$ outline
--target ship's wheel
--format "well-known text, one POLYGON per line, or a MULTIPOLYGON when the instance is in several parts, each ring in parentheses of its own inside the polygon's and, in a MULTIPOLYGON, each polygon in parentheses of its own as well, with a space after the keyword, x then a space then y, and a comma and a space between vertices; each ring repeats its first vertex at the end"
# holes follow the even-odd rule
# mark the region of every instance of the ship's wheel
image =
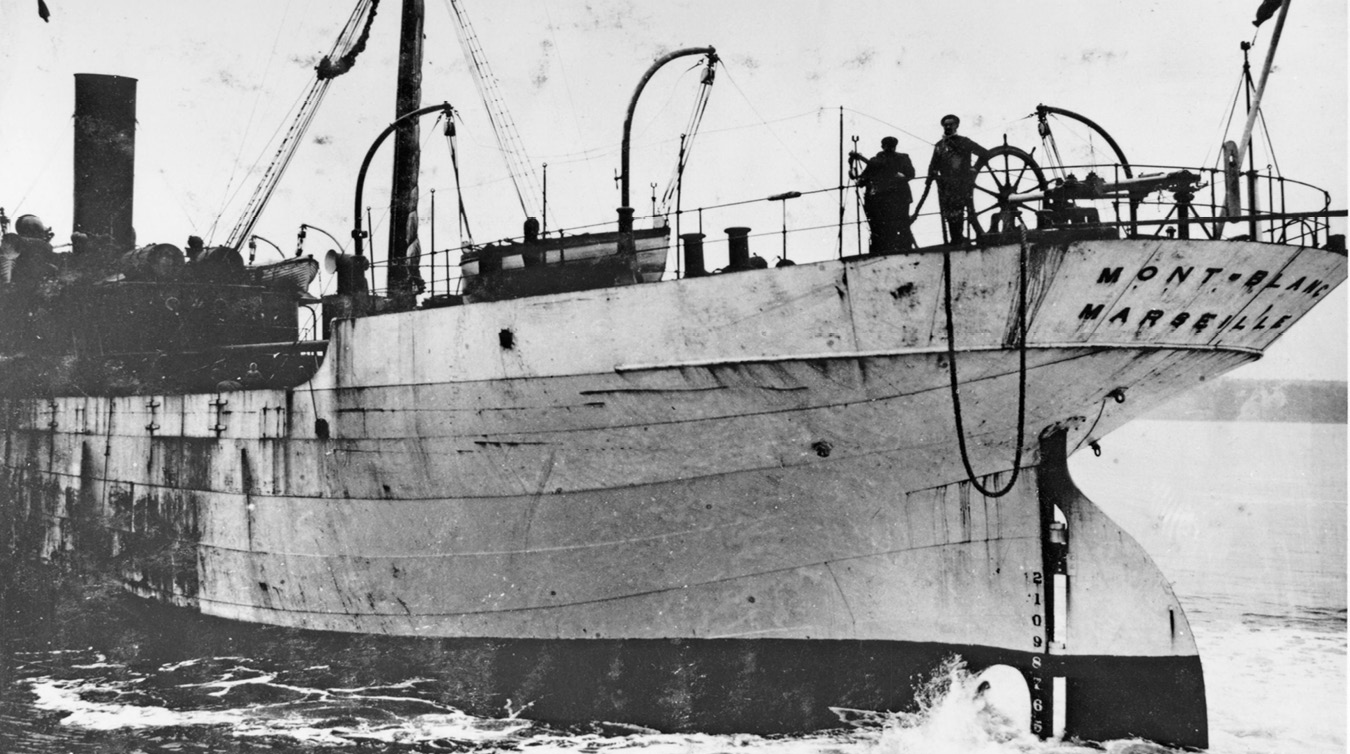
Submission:
POLYGON ((987 154, 979 159, 974 168, 973 209, 970 220, 976 234, 1006 232, 1016 227, 1016 220, 1022 210, 1033 212, 1041 201, 1041 197, 1019 199, 1017 195, 1046 190, 1048 185, 1044 175, 1030 153, 1019 148, 1004 144, 990 149, 987 154))

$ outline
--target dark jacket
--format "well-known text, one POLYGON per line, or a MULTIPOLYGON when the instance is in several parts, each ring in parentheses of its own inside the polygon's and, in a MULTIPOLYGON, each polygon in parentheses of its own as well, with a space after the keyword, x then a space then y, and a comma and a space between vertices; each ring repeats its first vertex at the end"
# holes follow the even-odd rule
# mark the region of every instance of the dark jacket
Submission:
POLYGON ((857 179, 857 184, 866 188, 871 195, 883 195, 898 193, 902 202, 907 203, 912 202, 912 195, 907 181, 915 176, 915 170, 908 154, 882 150, 868 161, 866 167, 857 179))
POLYGON ((955 187, 968 185, 973 182, 972 155, 983 157, 988 154, 988 150, 972 140, 959 135, 942 137, 935 145, 928 171, 930 180, 937 179, 942 187, 955 187))

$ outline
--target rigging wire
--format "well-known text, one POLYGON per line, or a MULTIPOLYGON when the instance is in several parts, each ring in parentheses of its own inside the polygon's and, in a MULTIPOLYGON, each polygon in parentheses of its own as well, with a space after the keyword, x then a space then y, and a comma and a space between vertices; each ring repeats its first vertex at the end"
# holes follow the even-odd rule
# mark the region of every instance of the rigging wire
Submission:
POLYGON ((473 240, 463 196, 463 188, 460 176, 455 124, 453 117, 447 122, 445 134, 446 141, 450 151, 453 175, 455 182, 458 208, 459 230, 461 247, 473 247, 473 240))
POLYGON ((54 139, 49 144, 46 157, 42 162, 41 166, 35 173, 32 181, 22 192, 18 201, 11 207, 11 211, 17 212, 22 209, 27 199, 45 177, 58 152, 64 151, 54 139))
POLYGON ((1269 151, 1276 175, 1282 175, 1275 152, 1274 145, 1265 119, 1263 110, 1258 110, 1258 118, 1261 122, 1262 131, 1265 135, 1266 147, 1269 151))
POLYGON ((908 130, 865 112, 845 107, 843 111, 848 112, 873 121, 886 126, 899 132, 919 142, 928 146, 933 146, 935 142, 915 134, 908 130))
MULTIPOLYGON (((724 74, 736 91, 759 120, 758 125, 764 126, 774 138, 783 148, 784 152, 792 158, 811 180, 817 183, 825 183, 816 174, 814 170, 800 159, 795 150, 791 149, 771 126, 769 121, 765 119, 742 89, 732 73, 732 66, 723 64, 724 74)), ((818 111, 824 109, 819 107, 818 111)))
MULTIPOLYGON (((712 66, 701 82, 699 92, 682 134, 687 135, 687 139, 682 136, 681 147, 677 161, 660 201, 659 208, 653 214, 660 215, 667 214, 693 150, 694 143, 710 98, 712 83, 712 66)), ((696 67, 707 64, 699 63, 696 67)))
MULTIPOLYGON (((1219 136, 1210 143, 1220 143, 1221 145, 1231 128, 1239 96, 1246 77, 1240 74, 1234 89, 1227 116, 1218 132, 1219 136)), ((1222 159, 1222 152, 1213 153, 1213 145, 1206 152, 1203 159, 1199 164, 1206 165, 1220 166, 1222 159), (1211 154, 1215 154, 1212 164, 1210 160, 1211 154)))
POLYGON ((236 249, 250 233, 262 210, 266 205, 297 150, 289 147, 298 144, 300 135, 306 131, 331 82, 323 80, 313 83, 301 107, 301 112, 288 130, 276 157, 266 170, 260 184, 246 206, 244 211, 227 238, 225 245, 236 249))
MULTIPOLYGON (((558 52, 557 57, 569 103, 577 137, 581 138, 583 131, 577 115, 578 111, 572 91, 563 56, 558 52)), ((561 49, 558 44, 555 31, 557 27, 552 20, 548 0, 541 3, 545 13, 549 34, 553 45, 552 50, 557 51, 561 49)))
POLYGON ((1065 179, 1064 162, 1059 152, 1048 118, 1043 121, 1045 125, 1040 130, 1043 145, 1046 149, 1046 153, 1049 157, 1049 167, 1056 177, 1061 180, 1065 179))
MULTIPOLYGON (((549 164, 555 166, 597 161, 603 158, 612 158, 618 154, 620 149, 617 145, 608 145, 594 147, 571 152, 558 153, 546 156, 549 164)), ((812 110, 768 121, 715 128, 700 128, 702 134, 718 134, 756 128, 769 124, 778 123, 819 115, 825 108, 816 108, 812 110)), ((650 145, 660 145, 678 143, 680 137, 676 136, 646 143, 650 145)))
POLYGON ((470 65, 475 83, 497 140, 500 152, 507 163, 521 208, 527 217, 538 217, 539 183, 530 160, 499 88, 497 79, 490 67, 473 26, 462 8, 462 0, 442 0, 455 22, 456 32, 470 65))
MULTIPOLYGON (((278 143, 278 138, 283 133, 287 126, 297 115, 308 93, 307 89, 298 93, 281 119, 279 119, 273 131, 255 157, 252 164, 257 165, 270 150, 272 144, 278 143)), ((226 212, 226 208, 235 201, 246 186, 241 182, 235 185, 235 176, 233 172, 226 183, 225 195, 221 202, 221 208, 213 219, 212 223, 206 234, 207 242, 209 243, 226 212)), ((235 169, 240 165, 236 156, 235 169)))
POLYGON ((230 233, 226 245, 237 249, 249 235, 296 153, 302 137, 307 131, 329 86, 334 78, 350 69, 356 57, 364 47, 378 7, 379 0, 359 0, 330 53, 317 68, 315 78, 309 88, 300 112, 283 138, 276 156, 267 168, 243 214, 230 233), (359 22, 364 15, 364 25, 359 22))
MULTIPOLYGON (((208 240, 213 235, 226 207, 236 194, 231 191, 237 175, 244 146, 252 129, 259 105, 266 90, 264 84, 268 79, 272 65, 275 59, 279 42, 288 27, 285 21, 289 17, 292 3, 288 1, 282 13, 281 23, 277 24, 276 33, 264 67, 263 72, 249 111, 233 162, 233 166, 222 191, 223 197, 215 217, 207 233, 208 240)), ((286 118, 290 118, 289 111, 286 118)), ((275 138, 275 131, 271 138, 275 138)))
POLYGON ((642 137, 660 120, 662 115, 670 109, 680 92, 681 83, 688 77, 691 72, 703 64, 699 63, 689 67, 679 74, 679 79, 668 89, 666 97, 658 108, 652 110, 645 120, 638 124, 635 124, 633 134, 634 140, 638 140, 642 137))

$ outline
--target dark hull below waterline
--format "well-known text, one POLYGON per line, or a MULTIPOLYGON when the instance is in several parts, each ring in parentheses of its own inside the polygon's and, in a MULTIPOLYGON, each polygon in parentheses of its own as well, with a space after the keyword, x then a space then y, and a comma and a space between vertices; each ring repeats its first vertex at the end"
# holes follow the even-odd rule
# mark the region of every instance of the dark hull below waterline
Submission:
POLYGON ((838 708, 846 710, 915 711, 916 695, 959 659, 971 673, 996 665, 1012 666, 1032 685, 1036 677, 1068 676, 1067 726, 1079 740, 1102 741, 1141 737, 1172 746, 1205 748, 1208 744, 1204 680, 1199 656, 1165 657, 1057 656, 978 646, 923 642, 767 639, 573 640, 390 637, 273 627, 207 616, 131 597, 112 583, 60 576, 54 566, 25 564, 0 593, 5 644, 11 649, 90 645, 148 673, 164 665, 208 657, 250 657, 252 664, 327 656, 331 685, 348 688, 401 684, 412 678, 425 679, 422 688, 436 688, 439 702, 485 718, 510 714, 568 729, 598 724, 636 726, 667 732, 783 734, 844 727, 838 708), (72 602, 108 618, 97 625, 69 622, 72 602))
POLYGON ((622 723, 669 732, 780 734, 841 727, 841 716, 833 709, 914 711, 917 693, 955 657, 974 673, 994 665, 1012 665, 1033 683, 1032 657, 1041 657, 1046 676, 1070 676, 1066 718, 1077 739, 1103 741, 1143 736, 1169 746, 1204 747, 1208 744, 1203 674, 1199 657, 1056 657, 985 647, 909 642, 751 639, 676 640, 502 640, 438 639, 436 652, 464 682, 465 701, 472 700, 475 714, 499 714, 504 708, 530 704, 523 717, 560 725, 586 720, 622 723), (469 682, 466 671, 482 675, 469 682))

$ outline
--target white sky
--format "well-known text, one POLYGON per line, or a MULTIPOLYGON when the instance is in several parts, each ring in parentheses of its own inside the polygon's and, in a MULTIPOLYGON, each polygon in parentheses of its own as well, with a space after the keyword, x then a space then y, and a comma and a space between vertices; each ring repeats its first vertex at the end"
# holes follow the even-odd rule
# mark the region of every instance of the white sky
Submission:
MULTIPOLYGON (((1240 72, 1239 41, 1256 39, 1252 66, 1259 71, 1274 22, 1252 29, 1256 0, 1004 0, 810 1, 464 0, 533 163, 549 163, 549 227, 572 227, 614 219, 620 130, 631 91, 654 57, 676 48, 714 45, 724 60, 685 181, 684 208, 838 185, 840 106, 845 109, 844 133, 870 155, 883 135, 894 134, 922 171, 945 112, 962 115, 962 133, 990 147, 1003 141, 1043 153, 1029 115, 1040 102, 1083 113, 1108 129, 1135 164, 1213 166, 1240 72)), ((41 23, 33 0, 0 0, 0 205, 10 217, 38 213, 64 240, 70 229, 73 73, 108 73, 138 78, 136 227, 139 241, 182 244, 190 232, 223 241, 271 154, 266 143, 281 127, 352 8, 346 0, 47 0, 52 22, 41 23)), ((383 0, 368 49, 351 73, 335 82, 301 150, 256 231, 290 252, 302 221, 348 238, 355 177, 367 146, 392 117, 399 2, 383 0)), ((1282 174, 1330 190, 1333 208, 1346 208, 1347 25, 1345 0, 1293 0, 1264 107, 1282 174)), ((427 0, 425 103, 448 101, 461 111, 460 164, 475 241, 520 234, 520 214, 451 22, 447 0, 427 0)), ((667 66, 648 86, 636 118, 633 193, 640 216, 650 209, 651 182, 666 183, 694 93, 692 58, 667 66)), ((1346 295, 1343 287, 1240 376, 1346 378, 1346 295)), ((428 190, 437 189, 436 247, 458 246, 449 153, 424 122, 423 242, 430 236, 428 190)), ((781 205, 764 203, 704 215, 710 241, 732 224, 771 233, 780 223, 781 205)), ((375 242, 382 256, 389 146, 366 182, 367 203, 375 205, 375 242)), ((790 201, 788 224, 832 224, 837 216, 834 195, 790 201)), ((789 253, 798 261, 825 258, 836 252, 832 228, 814 240, 790 240, 789 253)), ((1061 149, 1103 147, 1075 138, 1072 123, 1055 124, 1061 149)), ((782 252, 780 239, 754 238, 754 250, 770 259, 782 252)), ((319 253, 330 245, 312 233, 306 250, 319 253)))

